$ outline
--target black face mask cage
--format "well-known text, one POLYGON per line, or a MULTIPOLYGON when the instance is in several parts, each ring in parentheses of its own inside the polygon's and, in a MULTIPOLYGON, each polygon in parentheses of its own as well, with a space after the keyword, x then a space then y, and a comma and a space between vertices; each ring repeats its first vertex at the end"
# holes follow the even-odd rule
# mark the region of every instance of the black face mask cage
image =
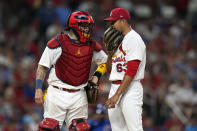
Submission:
POLYGON ((78 28, 79 28, 79 32, 81 32, 81 35, 82 39, 85 39, 85 41, 89 41, 93 32, 93 24, 88 24, 84 25, 84 23, 79 23, 78 28))

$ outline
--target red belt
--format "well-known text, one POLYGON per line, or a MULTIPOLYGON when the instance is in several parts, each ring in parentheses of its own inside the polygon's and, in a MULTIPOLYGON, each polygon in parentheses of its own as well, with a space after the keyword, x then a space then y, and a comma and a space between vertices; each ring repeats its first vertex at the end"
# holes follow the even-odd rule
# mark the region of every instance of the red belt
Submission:
POLYGON ((120 80, 116 80, 118 81, 112 81, 113 84, 121 84, 122 81, 120 80))
POLYGON ((73 92, 77 92, 81 90, 79 89, 72 89, 60 88, 56 86, 53 86, 54 88, 59 89, 63 91, 66 91, 72 93, 73 92))

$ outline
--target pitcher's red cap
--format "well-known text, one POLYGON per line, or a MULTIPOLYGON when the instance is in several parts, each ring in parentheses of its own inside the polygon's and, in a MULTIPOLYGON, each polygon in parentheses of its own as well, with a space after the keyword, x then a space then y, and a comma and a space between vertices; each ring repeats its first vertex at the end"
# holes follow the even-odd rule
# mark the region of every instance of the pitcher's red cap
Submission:
POLYGON ((130 16, 129 11, 123 8, 116 8, 112 10, 110 14, 110 17, 103 20, 110 21, 114 21, 120 19, 130 19, 130 16))

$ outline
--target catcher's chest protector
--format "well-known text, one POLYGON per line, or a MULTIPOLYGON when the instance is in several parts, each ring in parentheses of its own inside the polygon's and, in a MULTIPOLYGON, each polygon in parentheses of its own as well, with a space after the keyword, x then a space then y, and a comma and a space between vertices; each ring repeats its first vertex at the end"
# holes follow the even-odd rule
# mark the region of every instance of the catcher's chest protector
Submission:
POLYGON ((57 37, 61 45, 62 51, 62 53, 60 57, 57 61, 55 67, 56 74, 59 79, 64 82, 70 85, 77 86, 87 82, 88 80, 91 66, 93 53, 95 47, 95 43, 92 43, 88 45, 77 44, 68 40, 67 36, 64 34, 60 34, 62 35, 58 35, 57 37))

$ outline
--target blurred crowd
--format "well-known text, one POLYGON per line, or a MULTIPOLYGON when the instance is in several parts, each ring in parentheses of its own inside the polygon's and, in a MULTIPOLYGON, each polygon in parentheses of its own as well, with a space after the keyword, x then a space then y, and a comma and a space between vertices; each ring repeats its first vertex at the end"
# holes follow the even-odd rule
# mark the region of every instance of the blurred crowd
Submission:
MULTIPOLYGON (((112 9, 116 7, 123 7, 129 10, 132 18, 131 24, 133 29, 137 31, 142 37, 146 44, 147 50, 147 58, 145 78, 142 82, 144 86, 143 124, 144 131, 197 131, 197 0, 104 0, 14 0, 1 0, 0 3, 0 131, 36 131, 38 125, 42 118, 43 109, 35 104, 34 100, 35 82, 35 73, 39 59, 49 39, 64 31, 67 16, 72 12, 78 10, 82 10, 89 11, 92 15, 95 21, 94 32, 94 37, 103 47, 106 52, 102 41, 103 33, 107 26, 103 19, 107 17, 112 9)), ((101 90, 98 105, 89 105, 89 117, 88 121, 91 126, 91 131, 111 131, 106 109, 103 104, 107 99, 110 87, 110 83, 108 80, 109 74, 105 74, 102 78, 100 84, 101 90)), ((97 67, 93 64, 92 71, 97 67)), ((45 82, 44 87, 47 87, 47 82, 45 82)), ((62 131, 67 131, 64 126, 62 131)))

